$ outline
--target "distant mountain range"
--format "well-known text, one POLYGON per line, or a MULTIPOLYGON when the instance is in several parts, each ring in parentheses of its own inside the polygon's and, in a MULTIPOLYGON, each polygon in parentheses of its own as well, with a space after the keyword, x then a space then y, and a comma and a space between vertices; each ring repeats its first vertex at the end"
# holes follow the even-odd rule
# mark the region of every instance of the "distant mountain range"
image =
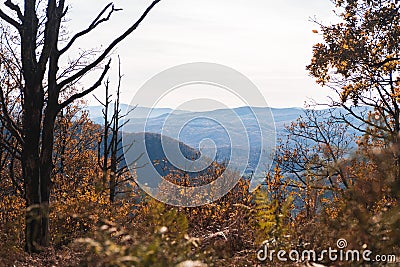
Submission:
MULTIPOLYGON (((285 126, 295 120, 303 113, 303 109, 297 108, 272 109, 273 121, 269 108, 255 108, 243 107, 232 109, 224 109, 202 112, 195 112, 184 110, 174 110, 167 108, 160 108, 152 109, 144 107, 132 107, 128 105, 120 105, 123 112, 133 109, 125 119, 129 120, 123 129, 125 137, 133 134, 129 139, 139 138, 138 133, 146 132, 146 143, 153 143, 151 151, 153 161, 161 161, 164 154, 155 148, 161 149, 160 136, 166 136, 183 144, 179 145, 186 149, 184 155, 190 157, 199 152, 219 161, 232 160, 241 169, 246 168, 247 172, 251 172, 257 167, 260 157, 268 157, 272 155, 262 155, 262 151, 271 151, 275 144, 275 129, 278 135, 282 134, 285 126), (259 123, 257 119, 264 120, 259 123), (261 131, 265 136, 261 137, 261 131)), ((102 106, 89 106, 87 110, 91 119, 98 124, 103 124, 102 111, 102 106)), ((158 165, 158 172, 162 171, 158 165)))
MULTIPOLYGON (((183 121, 188 118, 193 118, 194 114, 198 117, 202 117, 221 118, 221 121, 228 121, 227 114, 232 115, 231 110, 224 109, 202 112, 194 112, 182 110, 173 110, 169 108, 157 108, 153 109, 145 107, 133 107, 122 103, 121 107, 122 113, 132 109, 126 119, 130 120, 124 129, 124 131, 131 132, 143 132, 143 123, 148 117, 147 122, 146 131, 149 132, 161 134, 163 124, 166 118, 171 114, 176 117, 175 121, 183 121)), ((289 124, 296 119, 301 115, 305 113, 303 108, 271 108, 276 128, 278 135, 284 130, 284 126, 289 124)), ((103 124, 102 106, 90 106, 85 109, 89 112, 90 119, 99 124, 103 124)), ((233 109, 233 111, 245 120, 250 111, 249 107, 241 107, 233 109)), ((189 138, 185 140, 180 140, 190 145, 194 145, 198 144, 188 136, 182 136, 182 138, 189 138)), ((197 127, 203 129, 204 132, 207 127, 201 122, 197 120, 197 127)), ((268 110, 267 108, 252 108, 256 113, 268 110)), ((110 107, 109 115, 111 115, 113 109, 110 107)), ((216 133, 214 137, 220 138, 220 136, 216 133)), ((191 128, 195 128, 193 124, 191 128)))
MULTIPOLYGON (((161 146, 161 136, 165 136, 170 138, 167 143, 173 144, 177 142, 184 151, 184 157, 194 158, 199 152, 219 161, 230 160, 232 155, 237 166, 247 164, 246 169, 248 173, 256 169, 259 159, 273 156, 264 154, 263 151, 271 151, 275 146, 275 132, 277 137, 282 137, 285 133, 285 126, 296 120, 300 115, 304 115, 304 108, 257 108, 242 107, 231 109, 223 109, 201 112, 195 112, 184 110, 174 110, 167 108, 160 108, 152 109, 144 107, 135 107, 126 118, 127 122, 123 129, 124 135, 133 140, 139 138, 138 133, 146 133, 146 143, 152 144, 151 148, 152 160, 159 161, 163 160, 164 153, 160 152, 161 146), (232 150, 236 153, 234 157, 232 150), (261 117, 262 121, 258 121, 261 117)), ((103 124, 102 106, 89 106, 87 110, 91 119, 98 124, 103 124)), ((127 105, 121 105, 122 112, 133 109, 127 105)), ((266 170, 270 166, 258 166, 266 170)))

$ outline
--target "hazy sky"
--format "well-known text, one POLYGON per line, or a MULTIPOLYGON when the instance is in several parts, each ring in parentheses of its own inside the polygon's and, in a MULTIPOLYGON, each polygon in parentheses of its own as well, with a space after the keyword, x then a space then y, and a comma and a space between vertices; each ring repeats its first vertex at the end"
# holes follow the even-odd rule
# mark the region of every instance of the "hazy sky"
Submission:
MULTIPOLYGON (((129 104, 136 90, 155 74, 166 69, 180 64, 194 62, 210 62, 222 64, 234 68, 249 77, 260 89, 271 107, 301 107, 309 96, 318 100, 324 99, 330 90, 319 87, 308 75, 304 67, 311 61, 312 45, 320 40, 320 36, 311 32, 318 27, 309 20, 314 17, 326 23, 334 22, 333 7, 329 0, 190 0, 162 0, 155 8, 136 32, 119 45, 115 53, 121 55, 124 73, 122 102, 129 104)), ((81 41, 75 48, 88 48, 108 44, 116 33, 120 33, 136 20, 150 2, 150 0, 116 0, 115 5, 125 10, 116 13, 111 22, 81 41)), ((87 26, 96 15, 108 2, 103 0, 72 0, 71 5, 69 28, 71 33, 87 26)), ((110 73, 111 79, 115 82, 117 69, 113 68, 110 73)), ((85 85, 96 77, 91 75, 83 81, 85 85)), ((96 91, 96 95, 103 97, 103 88, 96 91)), ((89 97, 89 103, 94 104, 93 98, 89 97)), ((112 65, 116 67, 116 56, 112 65)))

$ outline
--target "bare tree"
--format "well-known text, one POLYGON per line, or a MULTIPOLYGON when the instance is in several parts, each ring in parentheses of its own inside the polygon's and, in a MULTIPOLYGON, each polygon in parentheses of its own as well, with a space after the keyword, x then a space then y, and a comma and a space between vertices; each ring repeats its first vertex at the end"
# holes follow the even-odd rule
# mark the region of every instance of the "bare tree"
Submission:
POLYGON ((95 96, 97 100, 103 107, 102 111, 103 117, 103 132, 100 139, 98 143, 98 164, 102 171, 102 179, 103 187, 105 187, 107 183, 108 179, 109 163, 109 157, 110 153, 111 145, 109 145, 109 137, 110 131, 112 124, 112 120, 109 119, 109 115, 110 105, 112 103, 111 96, 109 92, 109 85, 110 83, 108 79, 105 84, 105 101, 103 102, 95 96))
MULTIPOLYGON (((110 19, 117 10, 111 2, 104 8, 88 27, 72 36, 64 47, 60 48, 60 39, 64 36, 62 30, 62 23, 67 13, 68 8, 64 0, 51 0, 44 2, 33 0, 25 0, 23 4, 23 10, 10 0, 6 0, 5 4, 14 14, 9 16, 0 8, 0 18, 16 29, 19 42, 19 53, 16 57, 21 61, 21 71, 23 78, 21 99, 22 105, 22 125, 17 125, 5 108, 3 114, 8 128, 21 145, 21 156, 22 170, 25 188, 27 210, 26 215, 25 250, 32 253, 49 244, 49 206, 54 138, 54 127, 57 114, 65 107, 99 87, 110 67, 110 61, 106 64, 98 80, 91 86, 81 92, 73 94, 64 101, 60 101, 60 93, 68 87, 74 84, 89 72, 101 64, 115 47, 136 29, 152 9, 161 0, 154 0, 148 7, 137 21, 130 26, 127 30, 117 37, 98 55, 90 62, 67 75, 60 73, 60 63, 62 59, 80 37, 88 34, 110 19), (45 11, 42 15, 37 6, 41 4, 45 5, 45 11)), ((1 98, 3 104, 5 99, 1 98)))
MULTIPOLYGON (((118 187, 129 181, 134 179, 129 175, 125 175, 130 171, 124 161, 123 148, 121 130, 130 120, 125 118, 136 108, 134 107, 129 109, 123 114, 120 105, 120 96, 122 80, 123 76, 121 70, 121 61, 119 57, 118 74, 118 82, 115 99, 112 107, 112 96, 109 91, 110 83, 108 79, 105 83, 105 101, 103 102, 95 96, 97 100, 103 107, 103 133, 98 143, 98 164, 102 171, 102 176, 103 186, 106 186, 108 181, 109 191, 109 198, 111 203, 115 202, 115 197, 119 192, 118 187), (113 108, 111 119, 109 117, 109 112, 113 108)), ((131 148, 133 144, 131 144, 127 149, 131 148)))
POLYGON ((335 118, 338 111, 334 109, 321 110, 305 109, 305 114, 286 127, 286 137, 282 140, 277 150, 277 159, 278 165, 283 174, 288 175, 288 185, 305 192, 306 210, 307 214, 311 214, 313 208, 315 212, 315 199, 317 195, 326 192, 333 194, 337 194, 350 186, 350 178, 346 168, 347 160, 350 155, 352 149, 355 145, 354 140, 354 135, 349 132, 346 125, 335 118), (314 204, 308 206, 307 201, 314 204))

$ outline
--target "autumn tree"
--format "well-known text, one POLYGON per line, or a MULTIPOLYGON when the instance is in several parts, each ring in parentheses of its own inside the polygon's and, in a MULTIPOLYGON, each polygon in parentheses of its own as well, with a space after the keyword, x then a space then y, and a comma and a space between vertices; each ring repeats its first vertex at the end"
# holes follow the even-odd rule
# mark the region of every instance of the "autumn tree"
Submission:
MULTIPOLYGON (((400 11, 400 2, 396 0, 335 0, 337 13, 341 20, 339 23, 327 26, 320 24, 322 33, 323 41, 315 45, 311 64, 307 68, 320 85, 331 87, 339 96, 339 100, 332 100, 331 105, 343 107, 345 111, 340 118, 357 130, 374 137, 385 141, 389 144, 395 144, 399 142, 400 124, 400 11)), ((400 179, 400 152, 396 151, 393 155, 394 164, 398 166, 397 179, 400 179)))
POLYGON ((352 182, 347 170, 347 160, 352 150, 356 148, 354 134, 350 133, 344 123, 337 120, 335 117, 339 111, 335 109, 318 110, 312 109, 307 109, 298 119, 285 127, 286 136, 281 139, 277 149, 277 163, 282 172, 288 179, 293 190, 297 191, 301 201, 305 203, 305 209, 306 217, 313 216, 319 205, 320 200, 327 194, 331 196, 339 195, 342 190, 349 188, 352 182))
POLYGON ((105 218, 109 218, 108 200, 107 196, 101 189, 101 176, 99 176, 99 170, 95 163, 97 156, 96 147, 101 132, 100 127, 89 119, 89 115, 87 111, 83 109, 82 103, 74 103, 61 111, 56 120, 55 129, 55 140, 53 154, 54 167, 52 173, 52 190, 50 210, 51 239, 52 243, 55 247, 68 244, 76 238, 86 235, 93 229, 99 217, 105 218))
POLYGON ((349 247, 353 247, 362 242, 375 252, 387 253, 398 250, 399 231, 397 226, 399 221, 398 205, 400 177, 400 152, 399 148, 400 120, 400 72, 400 2, 395 0, 335 0, 336 12, 341 22, 327 26, 320 24, 323 41, 315 45, 311 64, 307 68, 320 85, 331 87, 338 95, 338 99, 332 99, 331 106, 343 108, 341 114, 334 114, 333 118, 345 123, 345 127, 352 127, 360 134, 353 154, 346 156, 346 173, 350 180, 349 186, 342 196, 324 207, 319 215, 319 220, 302 229, 301 233, 311 232, 307 239, 312 240, 317 234, 315 229, 330 229, 323 231, 332 233, 320 240, 321 245, 327 239, 340 236, 350 240, 349 247))
POLYGON ((12 51, 11 46, 14 37, 10 34, 6 32, 10 28, 0 25, 0 32, 1 36, 0 41, 0 102, 0 151, 1 169, 2 195, 16 195, 23 196, 24 192, 23 185, 20 175, 19 162, 21 158, 21 153, 20 138, 17 132, 12 129, 20 127, 22 121, 21 106, 19 99, 21 99, 21 75, 19 69, 18 61, 15 57, 12 51))
MULTIPOLYGON (((105 7, 87 28, 75 34, 67 42, 62 42, 61 37, 65 37, 62 26, 68 11, 68 7, 65 0, 50 0, 46 2, 31 0, 24 0, 22 9, 17 3, 7 0, 4 5, 9 9, 10 15, 0 8, 0 18, 15 29, 18 49, 15 54, 21 65, 19 70, 22 75, 21 92, 21 102, 22 120, 21 125, 16 124, 8 113, 7 108, 3 110, 3 116, 7 121, 6 125, 8 129, 19 142, 21 147, 21 160, 27 210, 26 215, 26 250, 31 253, 49 244, 49 202, 51 191, 51 175, 53 167, 52 161, 54 141, 54 127, 56 118, 60 111, 78 99, 86 95, 99 87, 110 67, 109 63, 105 65, 98 80, 81 92, 76 93, 60 102, 60 93, 67 88, 74 85, 85 75, 103 62, 114 48, 135 30, 153 8, 160 0, 153 1, 144 12, 139 19, 118 36, 102 51, 83 66, 80 64, 64 69, 68 72, 61 72, 61 62, 79 38, 88 34, 110 19, 113 14, 119 10, 111 3, 105 7)), ((6 100, 2 99, 2 104, 6 100)))

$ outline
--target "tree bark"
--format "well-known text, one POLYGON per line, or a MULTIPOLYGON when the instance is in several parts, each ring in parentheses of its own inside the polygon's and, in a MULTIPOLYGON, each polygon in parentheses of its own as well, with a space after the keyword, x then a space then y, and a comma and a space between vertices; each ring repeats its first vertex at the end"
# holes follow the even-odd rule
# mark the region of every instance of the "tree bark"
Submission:
POLYGON ((25 233, 26 243, 25 247, 26 251, 31 252, 37 251, 37 246, 45 246, 47 243, 43 235, 42 218, 47 209, 42 203, 41 187, 40 154, 40 143, 41 123, 43 103, 42 99, 43 93, 41 86, 37 84, 32 86, 26 85, 25 92, 23 122, 24 144, 22 150, 22 169, 25 182, 26 200, 27 211, 26 212, 26 226, 25 233))

